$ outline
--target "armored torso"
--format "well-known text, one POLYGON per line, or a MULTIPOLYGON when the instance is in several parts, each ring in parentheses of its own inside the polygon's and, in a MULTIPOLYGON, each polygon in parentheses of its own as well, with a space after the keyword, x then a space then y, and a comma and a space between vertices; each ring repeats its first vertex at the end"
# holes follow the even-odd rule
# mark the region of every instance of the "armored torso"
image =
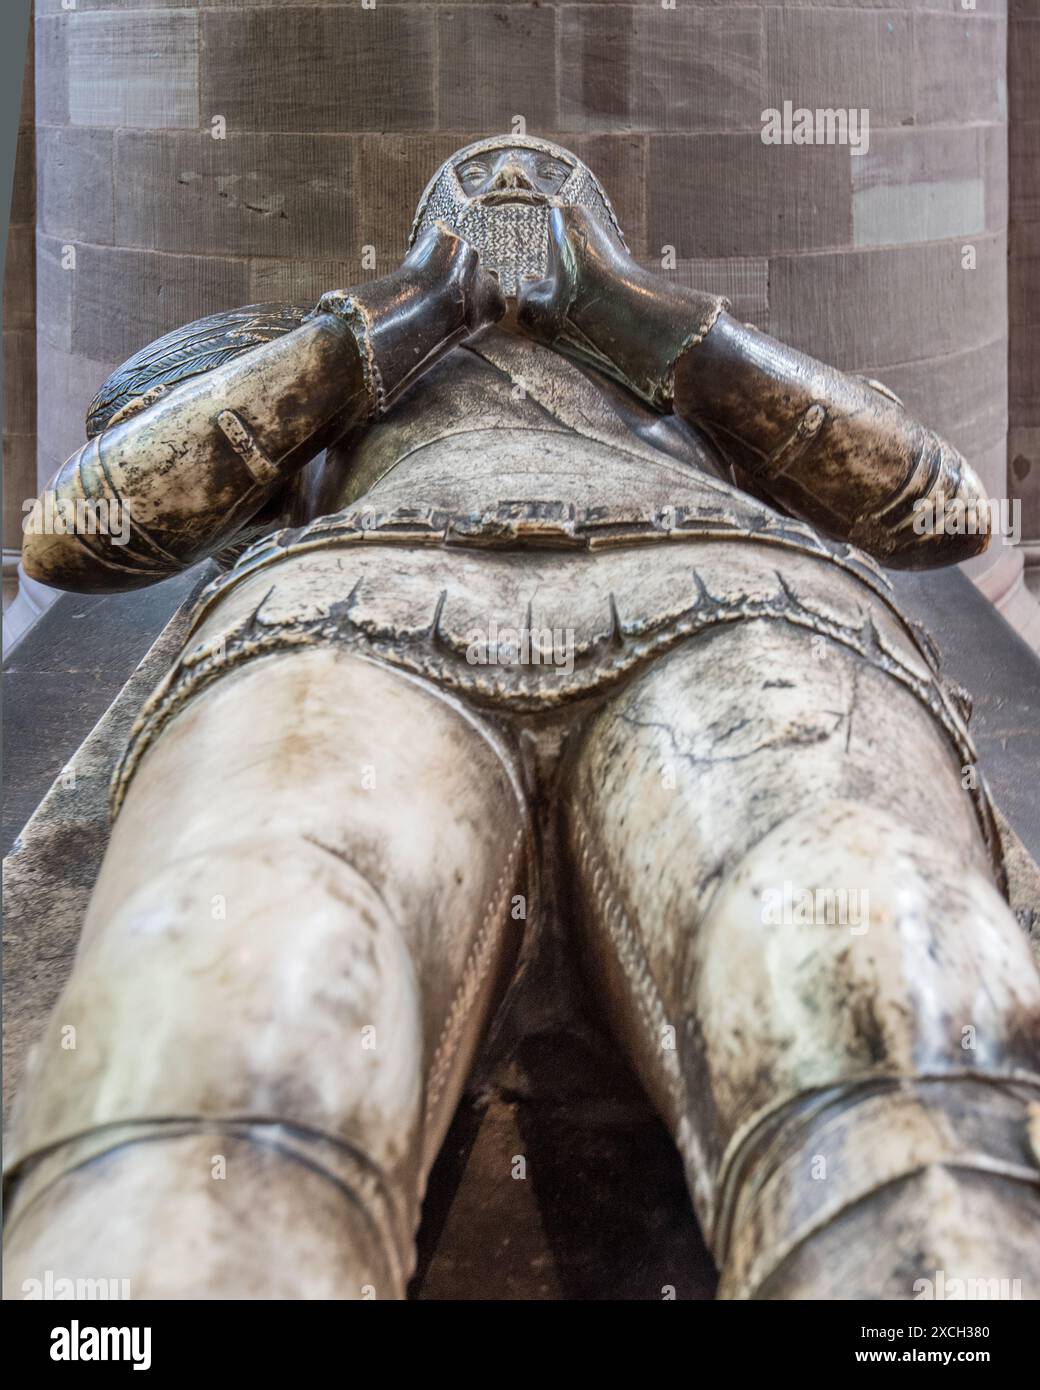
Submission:
POLYGON ((588 373, 553 351, 494 328, 451 353, 418 382, 384 419, 330 451, 308 489, 301 521, 359 506, 385 512, 404 507, 430 507, 458 514, 493 514, 505 503, 554 503, 580 511, 602 507, 629 513, 633 521, 673 505, 714 515, 721 508, 739 525, 761 515, 762 505, 719 477, 722 467, 711 446, 675 417, 659 415, 604 377, 588 373))

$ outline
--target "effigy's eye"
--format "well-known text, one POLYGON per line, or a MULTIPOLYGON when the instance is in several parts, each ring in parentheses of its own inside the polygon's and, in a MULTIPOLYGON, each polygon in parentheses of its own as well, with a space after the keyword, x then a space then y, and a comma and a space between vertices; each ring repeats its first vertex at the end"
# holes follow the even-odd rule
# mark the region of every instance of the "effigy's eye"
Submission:
POLYGON ((486 177, 487 171, 485 166, 479 162, 467 164, 461 171, 461 178, 466 181, 471 182, 482 180, 486 177))

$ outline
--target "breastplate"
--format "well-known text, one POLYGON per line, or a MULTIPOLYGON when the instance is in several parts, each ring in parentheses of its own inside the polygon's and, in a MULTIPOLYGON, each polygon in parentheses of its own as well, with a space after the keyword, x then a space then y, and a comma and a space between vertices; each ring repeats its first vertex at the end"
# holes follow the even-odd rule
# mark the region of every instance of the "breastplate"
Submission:
POLYGON ((669 506, 727 512, 736 524, 762 513, 763 507, 721 476, 723 467, 711 445, 674 417, 661 417, 617 385, 537 344, 493 328, 447 356, 397 403, 387 417, 329 452, 307 490, 305 510, 309 517, 326 516, 360 504, 386 511, 401 507, 431 507, 459 513, 486 514, 505 502, 559 503, 578 508, 630 508, 634 517, 669 506))

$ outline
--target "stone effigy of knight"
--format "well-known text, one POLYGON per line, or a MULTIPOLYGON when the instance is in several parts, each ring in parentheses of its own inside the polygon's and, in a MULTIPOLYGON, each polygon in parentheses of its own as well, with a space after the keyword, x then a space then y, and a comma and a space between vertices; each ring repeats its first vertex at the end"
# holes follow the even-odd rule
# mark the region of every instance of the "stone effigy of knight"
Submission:
POLYGON ((203 594, 184 651, 141 711, 112 786, 114 824, 72 972, 25 1083, 9 1157, 8 1279, 119 1268, 138 1297, 403 1297, 427 1178, 489 1025, 547 902, 565 910, 567 940, 625 1055, 673 1136, 725 1298, 912 1298, 918 1278, 1012 1274, 1040 1293, 1040 1165, 1027 1135, 1036 1104, 1040 977, 1006 897, 1000 842, 957 692, 941 678, 929 641, 900 613, 884 568, 946 566, 985 548, 988 528, 921 526, 922 510, 987 509, 971 467, 880 384, 835 370, 734 319, 725 299, 679 286, 635 264, 601 183, 574 154, 541 139, 510 136, 476 142, 445 162, 422 195, 404 263, 387 277, 324 294, 315 307, 255 306, 206 318, 158 341, 116 371, 90 408, 87 442, 49 484, 56 501, 126 508, 130 540, 96 532, 26 535, 25 571, 56 587, 99 592, 146 586, 211 556, 225 567, 203 594), (217 1152, 234 1180, 213 1181, 217 1152))

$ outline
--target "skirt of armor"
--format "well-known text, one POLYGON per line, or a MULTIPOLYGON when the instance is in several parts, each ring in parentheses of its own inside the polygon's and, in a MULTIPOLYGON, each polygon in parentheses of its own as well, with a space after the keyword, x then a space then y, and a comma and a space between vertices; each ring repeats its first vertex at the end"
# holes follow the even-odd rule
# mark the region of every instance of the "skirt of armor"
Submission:
MULTIPOLYGON (((912 691, 944 731, 959 765, 974 763, 965 693, 942 679, 930 639, 898 611, 885 575, 869 558, 848 545, 825 542, 800 522, 784 520, 752 534, 673 508, 643 518, 602 508, 582 512, 563 504, 511 503, 480 517, 427 510, 357 510, 279 533, 255 546, 203 593, 189 638, 176 664, 142 709, 113 782, 113 814, 150 742, 195 694, 244 664, 299 647, 327 643, 408 671, 510 725, 579 719, 634 674, 677 645, 726 625, 763 621, 795 624, 825 641, 841 644, 912 691)), ((999 884, 1003 884, 1000 844, 988 795, 982 780, 972 793, 999 884)))

